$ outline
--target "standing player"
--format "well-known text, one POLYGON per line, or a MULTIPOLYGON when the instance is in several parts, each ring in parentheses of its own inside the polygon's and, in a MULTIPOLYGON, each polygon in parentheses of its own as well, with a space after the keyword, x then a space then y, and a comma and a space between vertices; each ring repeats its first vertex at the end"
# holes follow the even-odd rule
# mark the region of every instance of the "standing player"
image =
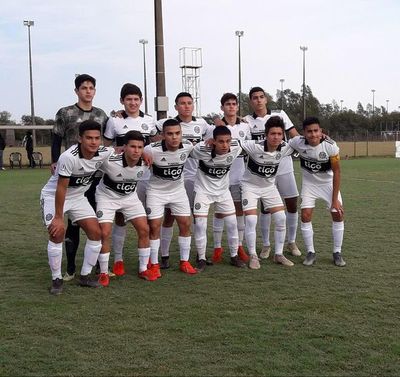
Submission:
POLYGON ((179 229, 179 236, 178 241, 180 252, 180 271, 190 274, 194 274, 197 272, 192 266, 189 261, 191 238, 190 228, 191 224, 190 209, 189 201, 185 189, 182 175, 184 166, 193 147, 192 143, 186 140, 182 140, 182 133, 181 126, 178 120, 174 119, 168 119, 163 124, 162 141, 146 146, 145 152, 152 157, 151 177, 149 182, 146 200, 146 209, 150 230, 150 258, 151 268, 153 272, 160 276, 160 266, 158 262, 158 255, 160 244, 160 231, 164 212, 166 205, 170 208, 172 216, 176 219, 179 229))
MULTIPOLYGON (((104 136, 105 141, 104 143, 107 147, 113 143, 118 147, 122 147, 124 142, 124 137, 127 132, 133 130, 140 132, 145 139, 146 144, 150 143, 150 138, 154 137, 157 132, 155 125, 154 119, 150 116, 140 111, 140 107, 143 101, 142 93, 139 87, 131 83, 127 83, 122 86, 120 94, 120 102, 124 107, 120 117, 112 117, 108 120, 104 136)), ((124 218, 120 212, 117 212, 115 222, 112 233, 112 246, 114 253, 114 260, 113 271, 117 276, 121 276, 125 274, 125 269, 123 259, 123 250, 126 233, 126 228, 124 218)), ((145 195, 146 183, 150 177, 148 171, 138 185, 137 194, 143 205, 145 204, 145 195)))
MULTIPOLYGON (((193 116, 194 107, 192 95, 186 92, 180 92, 175 99, 175 110, 179 113, 174 119, 180 123, 182 132, 182 138, 185 140, 189 140, 192 144, 196 144, 205 138, 210 134, 212 129, 203 118, 197 118, 193 116)), ((173 223, 174 219, 171 215, 171 211, 167 208, 163 224, 161 230, 161 268, 169 268, 169 249, 173 233, 173 223)), ((197 160, 189 158, 186 163, 184 169, 184 182, 187 195, 188 196, 191 208, 193 207, 193 195, 194 181, 198 165, 197 160)), ((163 129, 163 125, 166 120, 159 120, 157 126, 160 133, 163 129)))
POLYGON ((207 224, 208 213, 210 205, 214 204, 215 213, 217 217, 226 223, 227 227, 227 237, 230 250, 231 260, 231 264, 237 267, 246 267, 245 263, 238 257, 239 238, 236 218, 235 213, 235 206, 229 188, 229 172, 234 162, 241 152, 241 149, 236 140, 232 141, 231 132, 226 126, 217 126, 213 132, 213 142, 212 146, 208 146, 203 142, 197 143, 190 155, 199 161, 199 166, 194 185, 194 202, 193 213, 195 221, 195 239, 198 256, 197 267, 197 271, 203 271, 206 266, 207 224))
POLYGON ((61 272, 62 252, 62 244, 65 232, 64 221, 64 214, 67 214, 73 223, 77 223, 86 233, 87 239, 84 251, 84 257, 79 284, 88 287, 102 287, 96 280, 92 280, 89 275, 98 258, 101 247, 101 231, 94 211, 84 194, 90 186, 94 178, 95 173, 109 156, 112 150, 100 146, 101 138, 101 124, 88 119, 79 125, 79 142, 60 155, 56 170, 42 190, 40 199, 44 222, 48 229, 49 239, 47 248, 50 268, 52 273, 52 285, 49 293, 57 295, 62 293, 63 287, 63 280, 61 272))
MULTIPOLYGON (((96 90, 96 79, 87 74, 80 74, 75 79, 75 90, 78 100, 76 104, 59 109, 56 115, 56 121, 53 130, 53 136, 51 150, 52 161, 51 168, 54 174, 61 151, 62 144, 67 149, 78 142, 78 130, 81 123, 86 120, 93 120, 99 123, 103 132, 108 118, 104 111, 92 105, 96 90)), ((76 267, 75 262, 76 254, 79 244, 79 236, 80 230, 79 226, 73 226, 70 220, 68 220, 68 225, 65 237, 65 246, 67 261, 67 270, 64 276, 64 280, 67 281, 74 279, 76 267)), ((95 208, 95 189, 100 177, 95 178, 92 185, 86 193, 91 205, 95 208)))
POLYGON ((260 199, 265 209, 269 211, 275 223, 275 230, 274 234, 275 244, 274 262, 280 264, 287 266, 293 266, 293 262, 287 259, 283 254, 283 248, 285 239, 286 227, 286 219, 283 202, 275 184, 275 177, 281 160, 292 153, 293 149, 283 141, 285 129, 284 123, 281 117, 275 116, 269 118, 265 125, 265 139, 258 141, 245 141, 240 143, 242 147, 248 155, 246 170, 243 177, 241 186, 242 190, 242 203, 245 216, 245 232, 246 242, 250 256, 249 268, 254 269, 260 269, 259 259, 256 253, 256 240, 257 208, 258 200, 260 199))
POLYGON ((323 137, 322 132, 318 118, 310 117, 304 120, 303 125, 304 136, 299 136, 289 140, 290 146, 299 152, 302 171, 301 212, 301 228, 307 254, 303 264, 307 266, 311 266, 315 263, 316 257, 313 240, 313 229, 311 220, 316 199, 323 199, 327 204, 332 216, 333 252, 333 261, 336 266, 343 268, 346 264, 342 257, 341 251, 344 232, 344 213, 340 191, 340 164, 339 149, 337 145, 333 140, 323 137))
POLYGON ((113 154, 102 165, 101 170, 104 174, 96 190, 97 216, 100 224, 102 235, 102 248, 99 256, 100 272, 99 282, 104 286, 109 286, 109 281, 108 266, 111 244, 110 240, 111 236, 112 226, 116 211, 122 214, 125 222, 130 222, 136 230, 138 235, 139 271, 139 277, 149 281, 157 279, 147 268, 147 264, 150 254, 149 231, 146 214, 142 204, 137 195, 136 190, 137 185, 141 178, 148 172, 149 168, 145 166, 141 158, 144 150, 144 139, 142 135, 139 131, 128 131, 124 137, 124 151, 120 154, 113 154))
MULTIPOLYGON (((241 200, 240 182, 243 176, 245 169, 243 154, 233 161, 231 170, 229 174, 229 187, 234 203, 238 229, 239 241, 238 255, 243 262, 248 262, 249 258, 243 247, 243 242, 245 225, 241 200)), ((233 139, 242 140, 251 139, 250 129, 249 124, 242 121, 237 117, 238 105, 238 101, 236 95, 232 93, 225 93, 221 99, 221 109, 225 116, 220 120, 222 124, 226 126, 230 131, 233 139)), ((222 256, 223 250, 221 246, 224 223, 224 219, 215 212, 213 221, 214 243, 214 252, 212 260, 215 264, 222 260, 222 256)))
MULTIPOLYGON (((293 162, 291 157, 287 156, 282 161, 276 174, 276 184, 280 194, 285 201, 287 213, 288 243, 288 250, 294 256, 300 256, 301 253, 295 242, 298 224, 297 199, 299 195, 294 175, 293 162)), ((254 112, 252 115, 248 115, 244 118, 249 124, 253 140, 262 140, 265 136, 265 131, 264 127, 267 120, 272 116, 278 116, 283 120, 285 127, 285 131, 292 137, 299 135, 286 113, 282 110, 271 113, 267 108, 267 98, 264 90, 259 87, 253 87, 249 93, 250 104, 254 112)), ((263 241, 263 248, 259 258, 268 259, 271 250, 269 238, 271 219, 271 213, 267 212, 261 206, 260 224, 263 241)))

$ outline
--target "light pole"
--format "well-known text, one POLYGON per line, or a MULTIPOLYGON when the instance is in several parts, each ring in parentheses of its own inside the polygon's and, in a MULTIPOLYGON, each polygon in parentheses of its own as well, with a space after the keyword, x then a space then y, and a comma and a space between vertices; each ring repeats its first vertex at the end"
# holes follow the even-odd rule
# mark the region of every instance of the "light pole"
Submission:
POLYGON ((240 38, 244 35, 244 31, 235 31, 235 34, 238 38, 238 78, 239 90, 238 94, 239 110, 239 117, 241 114, 241 47, 240 38))
POLYGON ((373 89, 371 90, 372 94, 372 116, 374 116, 375 110, 374 102, 375 92, 377 90, 373 89))
POLYGON ((146 61, 146 57, 145 46, 148 42, 148 41, 144 39, 140 39, 139 42, 140 43, 143 45, 143 61, 144 79, 144 88, 145 106, 145 113, 148 114, 148 110, 147 93, 147 88, 146 61))
POLYGON ((340 108, 341 113, 342 111, 343 100, 340 100, 341 105, 340 108))
POLYGON ((303 120, 305 119, 306 115, 306 111, 305 94, 305 89, 306 91, 305 82, 305 53, 308 49, 308 47, 304 46, 300 46, 300 48, 303 52, 303 94, 302 92, 303 98, 303 120))
MULTIPOLYGON (((30 81, 30 91, 31 113, 31 122, 34 127, 35 124, 35 118, 34 105, 33 86, 32 67, 31 46, 31 41, 30 30, 31 26, 34 26, 34 21, 30 20, 24 20, 23 22, 24 26, 27 26, 28 30, 29 53, 29 59, 30 81)), ((34 129, 33 130, 33 134, 32 132, 34 146, 36 146, 36 133, 34 129)))
POLYGON ((283 84, 285 80, 284 79, 280 79, 281 87, 281 108, 283 111, 283 84))
POLYGON ((388 107, 389 99, 387 99, 386 102, 386 109, 388 115, 388 107))

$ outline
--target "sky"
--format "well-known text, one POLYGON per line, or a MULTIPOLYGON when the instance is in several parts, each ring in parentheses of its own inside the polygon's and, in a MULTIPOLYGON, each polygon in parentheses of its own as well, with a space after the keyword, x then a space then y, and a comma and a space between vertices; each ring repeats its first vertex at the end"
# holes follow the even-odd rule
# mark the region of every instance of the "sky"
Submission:
MULTIPOLYGON (((281 86, 280 79, 284 79, 284 87, 300 93, 302 84, 303 54, 299 46, 306 46, 306 82, 321 103, 343 102, 343 107, 355 110, 359 100, 365 106, 373 101, 371 89, 375 89, 375 106, 386 106, 388 98, 389 112, 400 109, 400 60, 399 47, 400 25, 400 0, 301 0, 250 0, 163 0, 163 9, 166 86, 169 103, 169 115, 175 115, 173 104, 176 94, 182 90, 182 72, 180 68, 179 51, 182 47, 200 48, 202 55, 200 74, 201 114, 219 112, 219 100, 224 92, 238 92, 238 39, 235 35, 236 30, 245 31, 241 41, 242 91, 247 93, 252 86, 260 86, 275 97, 281 86)), ((97 79, 97 90, 94 105, 108 112, 120 108, 119 99, 120 87, 127 82, 135 83, 143 89, 143 51, 139 39, 147 39, 146 52, 149 114, 154 115, 155 79, 154 1, 150 0, 68 0, 3 0, 1 5, 0 26, 0 111, 8 111, 17 122, 23 114, 30 114, 29 64, 28 57, 28 28, 23 25, 23 20, 34 20, 35 24, 31 29, 35 114, 46 119, 53 118, 59 108, 76 102, 73 83, 76 73, 89 73, 97 79)))

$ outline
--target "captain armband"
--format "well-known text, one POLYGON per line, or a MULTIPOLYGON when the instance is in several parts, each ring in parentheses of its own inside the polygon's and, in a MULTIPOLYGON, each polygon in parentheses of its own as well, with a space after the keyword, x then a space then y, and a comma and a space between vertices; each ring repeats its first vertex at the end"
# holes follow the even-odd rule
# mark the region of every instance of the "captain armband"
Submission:
POLYGON ((330 159, 331 163, 335 163, 340 161, 340 156, 338 153, 337 155, 331 156, 330 159))

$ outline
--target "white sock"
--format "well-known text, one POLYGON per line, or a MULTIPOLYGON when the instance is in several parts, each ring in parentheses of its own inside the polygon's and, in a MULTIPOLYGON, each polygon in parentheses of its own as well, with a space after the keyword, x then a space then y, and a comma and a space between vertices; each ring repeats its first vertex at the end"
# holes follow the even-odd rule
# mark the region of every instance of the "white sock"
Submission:
POLYGON ((271 220, 271 215, 270 213, 266 214, 260 213, 260 227, 262 235, 263 245, 264 246, 270 246, 270 239, 269 239, 271 220))
POLYGON ((157 240, 150 240, 150 263, 153 264, 158 264, 158 257, 160 245, 160 239, 155 239, 157 240))
POLYGON ((114 262, 121 261, 123 261, 123 249, 126 236, 126 226, 120 226, 116 224, 113 225, 112 236, 112 249, 114 253, 114 262))
POLYGON ((340 253, 341 251, 344 233, 344 221, 338 222, 333 221, 332 224, 333 245, 333 253, 339 252, 340 253))
POLYGON ((312 222, 307 222, 305 223, 301 222, 301 227, 302 235, 305 246, 307 253, 310 252, 315 253, 315 251, 313 241, 313 231, 312 222))
POLYGON ((254 255, 256 255, 256 231, 257 219, 257 215, 246 215, 245 218, 245 233, 246 243, 248 250, 249 254, 254 255))
POLYGON ((185 237, 179 236, 178 239, 179 248, 180 252, 180 260, 183 261, 188 261, 189 259, 190 253, 191 239, 190 235, 189 237, 185 237))
POLYGON ((226 226, 227 232, 227 240, 230 251, 231 258, 237 255, 237 251, 239 246, 239 239, 237 222, 236 215, 231 215, 224 218, 226 226))
POLYGON ((81 275, 87 275, 91 273, 92 269, 92 267, 96 264, 102 246, 101 241, 96 241, 87 239, 86 242, 84 250, 84 259, 81 270, 81 275))
POLYGON ((214 248, 221 248, 222 236, 223 231, 224 227, 224 221, 223 217, 222 219, 216 218, 214 215, 213 222, 213 234, 214 244, 214 248))
POLYGON ((287 224, 287 235, 288 243, 292 243, 295 242, 298 224, 298 213, 296 212, 297 213, 286 212, 287 224))
POLYGON ((161 229, 161 237, 160 246, 161 256, 166 257, 164 256, 169 256, 169 251, 171 242, 173 235, 173 226, 169 227, 166 227, 162 226, 161 229))
POLYGON ((282 255, 283 253, 283 249, 285 240, 286 230, 286 216, 284 211, 282 210, 283 211, 279 211, 272 214, 272 218, 274 222, 275 227, 274 231, 275 253, 275 255, 282 255))
POLYGON ((237 221, 237 225, 239 241, 239 245, 242 246, 244 237, 245 225, 245 223, 244 216, 238 216, 236 217, 237 221))
POLYGON ((62 279, 61 267, 62 261, 62 243, 55 243, 51 241, 48 241, 48 245, 47 249, 48 255, 48 260, 52 275, 52 280, 53 280, 57 278, 62 279))
POLYGON ((206 258, 207 235, 207 217, 196 217, 194 226, 195 228, 195 240, 196 248, 199 259, 201 259, 205 260, 206 258))
POLYGON ((108 253, 100 253, 98 257, 98 261, 100 266, 100 272, 103 273, 108 273, 109 263, 110 252, 106 252, 108 253))
POLYGON ((147 270, 147 265, 150 255, 150 247, 146 248, 138 248, 139 260, 139 272, 143 272, 143 271, 147 270))

